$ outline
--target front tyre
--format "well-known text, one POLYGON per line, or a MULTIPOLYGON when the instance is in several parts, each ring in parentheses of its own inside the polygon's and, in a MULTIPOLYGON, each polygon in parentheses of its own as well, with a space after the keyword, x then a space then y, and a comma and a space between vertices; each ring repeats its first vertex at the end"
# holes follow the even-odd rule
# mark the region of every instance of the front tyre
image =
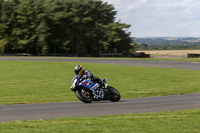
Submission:
POLYGON ((121 96, 118 90, 110 86, 109 85, 109 89, 111 93, 110 95, 110 99, 112 102, 116 102, 120 100, 121 98, 121 96))
POLYGON ((87 89, 83 88, 78 88, 80 89, 76 89, 75 92, 75 93, 79 100, 80 100, 85 103, 91 103, 93 100, 91 93, 91 91, 90 93, 87 89))

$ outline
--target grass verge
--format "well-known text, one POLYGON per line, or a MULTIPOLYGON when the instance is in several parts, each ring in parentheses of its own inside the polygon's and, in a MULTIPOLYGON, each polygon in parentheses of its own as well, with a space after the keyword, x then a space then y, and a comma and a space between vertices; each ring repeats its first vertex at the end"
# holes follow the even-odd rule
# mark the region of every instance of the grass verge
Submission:
POLYGON ((141 67, 120 65, 104 64, 94 63, 72 62, 64 62, 32 61, 0 61, 0 104, 12 104, 35 103, 62 102, 74 101, 78 100, 73 92, 69 89, 71 80, 74 75, 74 66, 78 64, 82 64, 85 69, 89 69, 93 74, 102 78, 108 78, 108 84, 112 86, 117 88, 120 92, 123 98, 128 98, 145 97, 167 95, 181 94, 194 93, 200 93, 200 71, 175 69, 159 68, 141 67))
POLYGON ((200 133, 200 128, 199 124, 200 118, 200 110, 185 110, 183 111, 168 111, 156 113, 134 114, 113 115, 107 116, 94 117, 76 118, 67 118, 51 120, 46 120, 24 121, 6 122, 0 123, 1 131, 3 133, 67 133, 65 132, 74 133, 122 133, 120 132, 129 133, 200 133))

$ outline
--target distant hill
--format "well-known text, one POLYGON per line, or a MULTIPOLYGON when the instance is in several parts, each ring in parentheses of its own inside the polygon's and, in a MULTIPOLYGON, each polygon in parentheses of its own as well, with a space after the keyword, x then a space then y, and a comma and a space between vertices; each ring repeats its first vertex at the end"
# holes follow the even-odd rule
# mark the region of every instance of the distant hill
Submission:
POLYGON ((149 45, 156 44, 164 45, 166 44, 168 45, 173 44, 177 45, 178 44, 199 44, 200 46, 200 38, 192 37, 147 37, 143 38, 134 38, 134 41, 137 43, 141 44, 145 44, 149 45))
POLYGON ((134 38, 134 40, 138 45, 138 50, 167 50, 190 49, 200 49, 200 38, 194 37, 146 37, 142 38, 134 38))

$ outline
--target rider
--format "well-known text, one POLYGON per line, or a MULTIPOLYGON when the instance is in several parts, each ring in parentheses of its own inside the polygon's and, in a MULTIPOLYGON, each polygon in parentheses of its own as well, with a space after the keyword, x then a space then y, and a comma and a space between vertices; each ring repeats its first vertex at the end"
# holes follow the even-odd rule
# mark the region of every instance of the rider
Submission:
POLYGON ((99 83, 103 85, 105 81, 101 80, 99 77, 93 76, 93 74, 88 70, 83 70, 83 69, 82 65, 76 65, 74 69, 76 75, 80 75, 82 79, 90 79, 95 82, 99 83))

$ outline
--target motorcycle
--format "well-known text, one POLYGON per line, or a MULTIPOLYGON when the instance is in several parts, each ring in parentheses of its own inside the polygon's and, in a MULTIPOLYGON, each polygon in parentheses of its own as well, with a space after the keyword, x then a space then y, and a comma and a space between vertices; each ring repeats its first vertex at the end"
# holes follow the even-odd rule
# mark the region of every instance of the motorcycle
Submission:
POLYGON ((120 94, 117 89, 116 89, 112 87, 107 85, 106 83, 107 79, 102 79, 103 84, 97 83, 93 81, 90 79, 83 79, 79 76, 81 75, 78 75, 74 77, 71 82, 71 89, 76 95, 78 99, 85 103, 92 103, 92 101, 96 101, 109 100, 113 102, 116 102, 120 100, 121 98, 120 94))

